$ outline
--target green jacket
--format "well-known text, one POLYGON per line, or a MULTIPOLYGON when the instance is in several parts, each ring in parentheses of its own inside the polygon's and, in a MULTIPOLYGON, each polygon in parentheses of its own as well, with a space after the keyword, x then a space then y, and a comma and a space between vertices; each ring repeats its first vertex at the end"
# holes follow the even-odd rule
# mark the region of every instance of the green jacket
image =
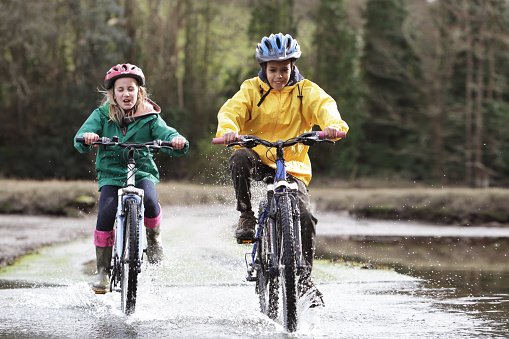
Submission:
MULTIPOLYGON (((86 132, 93 132, 102 137, 111 137, 118 136, 120 142, 135 142, 139 143, 157 140, 169 141, 180 135, 174 128, 168 126, 160 116, 160 107, 148 100, 146 106, 151 108, 138 117, 123 130, 118 124, 110 120, 108 114, 109 104, 105 104, 94 110, 75 135, 74 140, 74 146, 79 152, 84 153, 90 152, 96 148, 77 142, 75 138, 81 136, 86 132)), ((96 163, 96 167, 99 191, 103 185, 125 186, 127 177, 127 150, 110 147, 106 148, 102 146, 97 148, 96 163)), ((144 179, 148 179, 155 183, 159 183, 159 172, 151 154, 145 150, 139 150, 135 157, 137 170, 136 175, 136 183, 144 179)), ((181 156, 187 153, 189 146, 188 142, 182 150, 174 150, 162 149, 159 151, 172 156, 181 156)))

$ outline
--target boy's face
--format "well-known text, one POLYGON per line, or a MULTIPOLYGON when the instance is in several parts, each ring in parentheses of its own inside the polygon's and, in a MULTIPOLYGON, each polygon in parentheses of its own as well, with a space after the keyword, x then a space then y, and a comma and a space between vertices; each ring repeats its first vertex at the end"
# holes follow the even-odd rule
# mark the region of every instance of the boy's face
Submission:
POLYGON ((271 61, 267 62, 266 73, 269 83, 273 89, 280 90, 284 88, 289 81, 291 73, 291 61, 287 60, 285 61, 271 61))
POLYGON ((139 89, 137 81, 133 78, 128 77, 124 77, 116 80, 114 84, 114 97, 117 104, 125 111, 130 111, 136 104, 138 96, 139 89))

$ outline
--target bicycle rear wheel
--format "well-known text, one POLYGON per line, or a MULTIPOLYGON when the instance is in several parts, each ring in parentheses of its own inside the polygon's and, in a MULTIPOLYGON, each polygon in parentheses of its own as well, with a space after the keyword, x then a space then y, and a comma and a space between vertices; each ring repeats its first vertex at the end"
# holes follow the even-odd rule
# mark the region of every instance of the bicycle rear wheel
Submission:
MULTIPOLYGON (((267 226, 270 221, 266 216, 263 222, 259 227, 263 227, 263 230, 257 246, 257 258, 259 267, 257 271, 256 290, 259 296, 260 310, 271 319, 276 320, 278 313, 278 298, 279 280, 276 272, 271 272, 270 258, 268 252, 269 245, 272 237, 267 226)), ((261 215, 265 211, 267 203, 263 201, 260 205, 259 220, 261 215)))
POLYGON ((278 209, 277 222, 279 223, 278 228, 281 232, 281 247, 280 264, 281 268, 282 292, 283 315, 284 325, 289 332, 294 332, 297 328, 297 312, 296 267, 296 261, 294 247, 294 239, 291 210, 291 203, 287 195, 281 195, 278 200, 278 209))
POLYGON ((137 290, 138 272, 139 236, 138 232, 139 228, 138 221, 138 206, 136 201, 128 199, 126 202, 126 213, 124 249, 122 259, 121 290, 122 311, 128 315, 133 313, 135 309, 137 290))

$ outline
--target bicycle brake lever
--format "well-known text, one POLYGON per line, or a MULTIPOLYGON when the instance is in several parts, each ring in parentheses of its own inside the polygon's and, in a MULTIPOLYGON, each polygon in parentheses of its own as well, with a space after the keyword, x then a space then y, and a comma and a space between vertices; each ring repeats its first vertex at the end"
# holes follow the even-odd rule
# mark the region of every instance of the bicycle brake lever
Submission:
POLYGON ((319 134, 315 131, 311 131, 313 132, 308 132, 301 135, 297 138, 298 141, 303 144, 308 146, 312 146, 316 143, 322 141, 319 136, 319 134))
POLYGON ((319 142, 319 140, 305 139, 303 139, 298 141, 302 142, 301 143, 307 146, 312 146, 317 142, 319 142))
POLYGON ((256 140, 250 137, 244 137, 240 140, 239 144, 246 148, 248 148, 250 149, 256 146, 256 140))

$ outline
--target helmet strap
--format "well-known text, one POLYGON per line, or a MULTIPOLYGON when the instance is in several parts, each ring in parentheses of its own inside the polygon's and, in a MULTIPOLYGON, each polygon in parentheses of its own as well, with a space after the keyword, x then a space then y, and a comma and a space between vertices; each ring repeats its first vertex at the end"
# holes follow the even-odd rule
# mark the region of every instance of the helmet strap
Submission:
POLYGON ((259 101, 257 105, 257 107, 261 107, 260 106, 263 102, 267 96, 271 91, 272 90, 272 86, 269 85, 270 87, 268 91, 264 94, 262 96, 259 101))

